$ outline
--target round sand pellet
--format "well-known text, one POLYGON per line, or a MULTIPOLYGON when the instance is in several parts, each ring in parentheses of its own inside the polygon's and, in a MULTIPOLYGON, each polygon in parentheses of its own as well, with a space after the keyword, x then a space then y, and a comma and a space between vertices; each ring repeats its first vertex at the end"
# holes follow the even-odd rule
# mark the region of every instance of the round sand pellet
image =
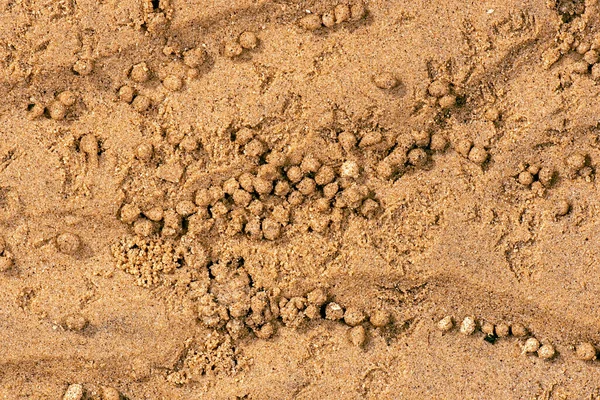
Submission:
POLYGON ((120 400, 121 398, 119 391, 114 388, 110 387, 103 387, 102 392, 102 400, 120 400))
POLYGON ((276 196, 283 197, 287 196, 290 192, 291 188, 290 184, 286 181, 278 181, 275 185, 274 189, 274 193, 276 196))
POLYGON ((473 146, 473 142, 471 140, 467 139, 461 139, 456 143, 454 147, 457 152, 464 157, 468 157, 470 151, 473 146))
POLYGON ((584 342, 576 345, 576 355, 578 359, 586 361, 591 361, 596 359, 597 355, 597 351, 594 345, 588 342, 584 342))
POLYGON ((344 322, 349 325, 352 326, 356 326, 360 324, 364 321, 366 317, 364 313, 358 308, 354 307, 348 307, 345 312, 344 315, 344 322))
POLYGON ((239 42, 235 41, 230 41, 225 44, 224 49, 224 54, 225 56, 230 58, 234 58, 241 55, 243 51, 243 49, 239 42))
POLYGON ((145 218, 139 218, 134 222, 133 227, 134 233, 140 236, 145 237, 149 236, 155 233, 157 228, 155 224, 151 221, 145 218))
POLYGON ((528 329, 523 325, 519 323, 512 324, 511 331, 511 332, 513 336, 518 337, 523 337, 527 335, 528 333, 528 329))
POLYGON ((266 239, 271 240, 275 240, 279 238, 281 234, 281 224, 273 219, 271 218, 265 218, 262 223, 262 229, 263 235, 266 239))
POLYGON ((443 151, 447 148, 448 144, 448 140, 446 138, 443 134, 433 134, 431 137, 430 141, 430 145, 429 145, 431 150, 436 151, 442 152, 443 151))
POLYGON ((473 334, 476 330, 477 329, 477 325, 475 321, 472 317, 465 317, 462 322, 460 328, 460 333, 464 334, 465 335, 469 335, 473 334))
POLYGON ((259 338, 264 340, 267 339, 271 338, 275 333, 275 325, 270 322, 265 323, 267 324, 262 325, 259 329, 255 331, 255 335, 259 338))
POLYGON ((255 33, 250 31, 246 31, 241 34, 239 38, 239 42, 242 48, 252 50, 250 49, 255 49, 258 45, 258 39, 255 33))
POLYGON ((141 63, 134 65, 130 73, 130 78, 135 82, 139 83, 143 83, 149 80, 151 75, 149 68, 145 62, 141 62, 141 63))
POLYGON ((549 360, 550 359, 551 359, 556 355, 556 351, 553 345, 548 343, 541 345, 539 349, 537 351, 538 357, 549 360))
POLYGON ((304 157, 300 165, 300 169, 305 173, 315 173, 320 169, 321 165, 320 161, 314 156, 309 154, 304 157))
POLYGON ((314 180, 310 178, 306 177, 300 181, 296 186, 296 187, 302 194, 307 196, 315 192, 316 188, 316 184, 314 180))
POLYGON ((141 95, 137 95, 133 100, 131 104, 134 109, 136 111, 141 113, 146 111, 150 108, 151 104, 151 100, 147 96, 141 95))
POLYGON ((74 234, 69 232, 65 232, 57 236, 56 241, 56 245, 58 250, 62 253, 72 255, 76 253, 79 249, 81 245, 81 242, 78 236, 74 234))
POLYGON ((257 139, 252 139, 251 141, 247 143, 244 147, 244 154, 251 157, 258 157, 262 155, 266 152, 267 149, 265 145, 261 140, 257 139))
POLYGON ((139 160, 147 162, 148 161, 152 158, 154 151, 153 149, 153 145, 149 143, 140 143, 136 148, 135 152, 136 156, 139 160))
POLYGON ((321 18, 322 22, 322 23, 325 27, 330 28, 334 26, 335 24, 335 16, 333 11, 328 11, 323 14, 321 18))
POLYGON ((83 136, 80 140, 79 145, 80 150, 89 155, 98 156, 99 147, 97 138, 93 134, 88 134, 83 136))
POLYGON ((309 14, 300 19, 299 24, 301 27, 309 31, 313 31, 321 27, 322 26, 322 22, 321 17, 315 14, 309 14))
POLYGON ((533 175, 528 171, 522 171, 518 176, 518 181, 521 185, 525 186, 529 186, 533 183, 534 179, 533 175))
POLYGON ((352 21, 358 21, 362 19, 366 16, 366 8, 363 2, 359 0, 359 1, 351 6, 351 17, 350 17, 352 21))
POLYGON ((163 81, 163 86, 167 89, 171 91, 178 91, 183 87, 183 83, 182 79, 176 76, 172 75, 168 75, 163 81))
POLYGON ((548 167, 542 167, 538 173, 538 180, 546 187, 550 187, 552 184, 554 180, 555 175, 555 171, 552 168, 548 167))
POLYGON ((500 118, 500 113, 498 109, 494 107, 493 107, 486 110, 484 115, 487 120, 491 122, 494 122, 499 120, 500 118))
POLYGON ((431 137, 430 133, 425 130, 421 130, 417 131, 413 131, 412 135, 416 146, 421 147, 425 147, 429 146, 431 138, 431 137))
POLYGON ((391 315, 388 311, 379 309, 377 310, 376 310, 370 315, 369 320, 372 325, 379 328, 387 326, 391 321, 391 315))
POLYGON ((92 73, 93 71, 94 66, 94 62, 92 60, 88 59, 81 59, 76 62, 73 66, 73 71, 77 74, 81 76, 86 76, 92 73))
POLYGON ((331 302, 326 305, 325 310, 325 317, 326 319, 336 321, 342 319, 344 315, 344 309, 338 304, 334 302, 331 302))
POLYGON ((286 173, 287 178, 293 183, 296 183, 301 181, 304 176, 304 174, 301 169, 300 167, 296 166, 291 166, 286 173))
POLYGON ((597 51, 595 50, 588 50, 584 55, 583 59, 590 65, 595 64, 599 61, 599 55, 597 51))
POLYGON ((76 101, 77 97, 74 93, 68 90, 61 92, 57 97, 58 101, 59 101, 64 105, 68 107, 72 106, 76 101))
POLYGON ((352 344, 358 347, 363 347, 366 342, 367 337, 366 336, 366 331, 365 329, 361 324, 350 329, 349 333, 349 337, 352 344))
POLYGON ((446 316, 439 321, 438 320, 437 327, 440 331, 445 332, 450 331, 454 326, 454 322, 452 316, 446 316))
POLYGON ((334 169, 330 166, 325 165, 321 167, 315 176, 315 181, 318 185, 322 186, 326 185, 330 183, 335 179, 336 175, 334 169))
POLYGON ((335 7, 334 11, 335 19, 335 23, 338 24, 348 21, 350 18, 350 7, 346 4, 339 4, 335 7))
POLYGON ((480 328, 483 333, 487 335, 494 335, 495 333, 495 325, 487 321, 485 321, 481 323, 481 328, 480 328))
POLYGON ((508 337, 510 334, 510 328, 508 324, 504 323, 500 323, 495 326, 495 332, 497 336, 502 338, 504 337, 508 337))
POLYGON ((341 132, 338 136, 338 139, 343 149, 348 152, 352 150, 356 145, 357 144, 357 140, 356 136, 352 133, 347 131, 343 131, 345 132, 341 132))
POLYGON ((349 160, 343 163, 340 168, 340 175, 344 178, 358 178, 360 175, 360 168, 357 162, 349 160))
POLYGON ((591 74, 592 78, 596 81, 600 80, 600 63, 594 65, 591 70, 591 74))
POLYGON ((468 158, 473 162, 479 165, 480 165, 486 162, 489 156, 487 151, 483 148, 478 146, 475 146, 470 150, 468 158))
POLYGON ((135 90, 131 87, 126 85, 120 88, 118 94, 119 100, 128 104, 132 102, 135 94, 135 90))
POLYGON ((134 204, 124 204, 120 211, 120 217, 121 221, 127 224, 131 224, 132 223, 141 215, 141 211, 139 207, 134 204))
POLYGON ((65 105, 59 101, 55 101, 51 103, 50 103, 47 108, 48 114, 53 120, 62 120, 66 117, 67 109, 65 105))
POLYGON ((156 221, 157 222, 162 220, 164 216, 164 212, 163 208, 159 206, 156 206, 144 211, 144 215, 149 219, 152 221, 156 221))
POLYGON ((196 212, 197 208, 195 204, 190 200, 183 200, 179 202, 176 205, 175 209, 178 214, 183 217, 187 217, 191 215, 196 212))
POLYGON ((452 95, 453 94, 449 94, 444 96, 439 99, 439 104, 442 109, 448 109, 454 107, 456 104, 457 100, 456 96, 452 95))
POLYGON ((389 72, 383 72, 378 74, 373 77, 373 81, 376 87, 385 90, 390 90, 398 86, 399 82, 397 78, 393 74, 389 72))
POLYGON ((265 195, 270 194, 273 189, 273 182, 269 180, 262 178, 257 177, 253 179, 253 183, 254 189, 258 194, 265 195))
POLYGON ((35 103, 37 104, 34 104, 28 108, 28 113, 27 117, 29 120, 33 120, 38 118, 42 116, 43 115, 45 111, 45 107, 40 104, 35 103))
POLYGON ((573 170, 578 171, 583 168, 586 164, 586 156, 580 153, 575 153, 566 158, 566 162, 567 166, 573 170))
POLYGON ((557 216, 564 216, 568 214, 570 210, 571 207, 569 202, 565 200, 560 200, 558 201, 557 201, 554 207, 554 215, 557 216))
POLYGON ((307 300, 309 304, 311 304, 315 305, 319 307, 323 305, 327 300, 327 294, 324 288, 316 288, 307 294, 307 300))
POLYGON ((423 149, 419 148, 415 148, 411 150, 410 150, 408 154, 408 163, 416 167, 421 167, 427 164, 428 160, 428 154, 423 149))
POLYGON ((532 337, 527 339, 524 344, 522 350, 523 353, 535 353, 540 347, 540 343, 537 339, 532 337))
POLYGON ((236 189, 233 194, 232 196, 235 204, 242 207, 246 207, 247 206, 251 203, 252 199, 252 195, 246 191, 242 189, 236 189))
POLYGON ((203 48, 199 47, 194 49, 189 50, 183 53, 184 59, 184 64, 191 68, 197 68, 205 63, 207 59, 206 51, 203 48))
POLYGON ((330 211, 330 200, 326 198, 320 198, 315 201, 314 204, 315 209, 321 212, 326 212, 330 211))
POLYGON ((81 400, 83 397, 84 393, 84 389, 82 385, 80 384, 71 384, 67 389, 64 394, 63 396, 63 400, 81 400))
POLYGON ((440 98, 450 93, 450 88, 448 83, 444 80, 439 79, 441 80, 436 80, 431 83, 428 88, 428 93, 432 96, 438 98, 440 98))
POLYGON ((82 331, 88 325, 88 321, 85 317, 80 314, 71 314, 65 318, 65 326, 68 330, 75 331, 82 331))
POLYGON ((6 272, 13 268, 14 262, 13 257, 10 255, 5 254, 0 256, 0 272, 6 272))

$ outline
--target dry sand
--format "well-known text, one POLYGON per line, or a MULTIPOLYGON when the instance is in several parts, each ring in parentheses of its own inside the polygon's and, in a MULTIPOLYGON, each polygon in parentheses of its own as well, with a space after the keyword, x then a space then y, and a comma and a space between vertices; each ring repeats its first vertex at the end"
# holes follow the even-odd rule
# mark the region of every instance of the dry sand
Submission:
POLYGON ((595 346, 600 346, 599 191, 595 173, 600 161, 600 13, 596 0, 407 1, 181 0, 0 0, 0 399, 336 399, 600 399, 600 361, 595 361, 595 346))

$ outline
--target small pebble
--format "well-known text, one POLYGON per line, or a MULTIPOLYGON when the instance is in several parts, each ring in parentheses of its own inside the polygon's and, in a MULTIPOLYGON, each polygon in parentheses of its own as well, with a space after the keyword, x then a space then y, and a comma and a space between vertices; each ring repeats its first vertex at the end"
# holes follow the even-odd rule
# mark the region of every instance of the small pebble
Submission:
POLYGON ((376 87, 385 90, 390 90, 398 86, 399 82, 395 76, 391 73, 387 72, 383 72, 373 77, 373 81, 376 87))
POLYGON ((243 50, 242 46, 237 42, 236 42, 230 41, 232 42, 227 42, 224 47, 224 54, 225 56, 230 58, 234 58, 242 54, 243 50))
POLYGON ((120 88, 118 94, 119 100, 128 104, 132 102, 135 94, 135 92, 133 88, 125 85, 120 88))
POLYGON ((350 18, 350 8, 348 5, 344 4, 339 4, 334 8, 335 22, 337 24, 339 24, 349 20, 350 18))
POLYGON ((429 85, 428 89, 428 93, 432 96, 438 98, 440 98, 450 93, 450 89, 448 83, 443 80, 435 80, 429 85))
POLYGON ((462 139, 457 142, 455 146, 455 150, 461 155, 464 157, 468 157, 471 149, 473 147, 473 143, 471 140, 467 139, 462 139))
POLYGON ((440 152, 445 150, 446 149, 448 145, 448 141, 444 135, 440 134, 435 134, 431 136, 431 137, 429 146, 431 150, 440 152))
POLYGON ((555 173, 555 172, 552 168, 548 167, 542 167, 538 173, 538 180, 546 187, 550 187, 552 184, 554 179, 555 173))
POLYGON ((83 398, 84 392, 83 386, 80 384, 71 384, 67 389, 65 393, 64 392, 63 400, 80 400, 83 398))
POLYGON ((37 119, 43 115, 45 111, 45 108, 40 104, 35 104, 30 108, 28 112, 27 118, 31 120, 37 119))
POLYGON ((450 331, 454 326, 454 322, 452 316, 447 316, 443 318, 437 323, 437 327, 440 331, 445 332, 450 331))
POLYGON ((358 178, 360 175, 360 168, 358 164, 354 161, 345 161, 340 168, 340 175, 345 178, 358 178))
POLYGON ((530 338, 525 341, 525 342, 523 346, 522 353, 535 353, 540 347, 540 342, 535 338, 530 338))
POLYGON ((76 253, 79 249, 81 245, 80 240, 78 236, 72 233, 63 233, 59 235, 56 239, 56 243, 57 247, 60 252, 65 254, 72 255, 76 253))
POLYGON ((450 94, 444 96, 439 99, 439 104, 442 109, 447 109, 451 108, 455 106, 457 101, 456 96, 450 94))
POLYGON ((476 146, 475 146, 470 150, 468 158, 473 162, 479 165, 480 165, 486 162, 488 158, 488 153, 484 148, 476 146))
POLYGON ((325 317, 326 319, 336 321, 342 319, 344 315, 344 309, 338 304, 334 302, 331 302, 326 305, 325 310, 325 317))
POLYGON ((48 105, 47 110, 50 117, 54 120, 62 120, 66 117, 67 109, 65 105, 59 101, 54 101, 48 105))
POLYGON ((523 325, 519 323, 518 323, 511 325, 511 332, 513 336, 518 337, 522 337, 527 336, 528 332, 527 328, 523 325))
POLYGON ((487 109, 485 112, 485 118, 489 121, 494 122, 500 119, 500 113, 498 109, 494 107, 491 108, 487 109))
POLYGON ((68 330, 75 331, 82 331, 87 326, 88 322, 86 318, 79 314, 71 314, 65 318, 65 325, 68 330))
POLYGON ((379 327, 379 328, 387 326, 391 321, 391 316, 389 312, 385 310, 378 309, 373 312, 370 317, 369 320, 374 327, 379 327))
POLYGON ((564 200, 560 200, 556 203, 554 212, 555 216, 565 216, 570 210, 570 205, 568 201, 564 200))
POLYGON ((364 4, 361 0, 351 6, 351 20, 354 21, 358 21, 364 18, 366 14, 366 9, 364 4))
POLYGON ((246 31, 241 34, 239 38, 239 42, 242 48, 251 50, 252 49, 256 48, 258 45, 258 39, 255 33, 250 31, 246 31))
POLYGON ((586 156, 582 154, 578 153, 575 153, 571 155, 566 159, 566 163, 573 171, 578 171, 584 167, 586 163, 586 156))
POLYGON ((408 163, 416 167, 421 167, 427 164, 428 158, 428 154, 423 149, 419 148, 415 148, 415 149, 410 150, 408 154, 408 163))
POLYGON ((365 319, 366 318, 364 313, 359 309, 355 307, 348 307, 345 312, 344 315, 344 322, 349 325, 352 326, 356 326, 362 323, 365 319))
POLYGON ((327 294, 325 290, 321 288, 317 288, 307 294, 307 300, 309 304, 311 304, 315 305, 319 307, 323 305, 327 300, 327 294))
POLYGON ((484 321, 481 325, 481 330, 484 334, 489 335, 494 335, 495 333, 495 329, 494 325, 487 321, 484 321))
POLYGON ((171 91, 178 91, 182 88, 183 84, 182 80, 178 77, 173 75, 168 75, 163 81, 163 86, 167 89, 171 91))
POLYGON ((321 20, 322 18, 322 23, 325 27, 330 28, 334 26, 335 24, 335 16, 333 11, 331 11, 323 14, 321 20))
POLYGON ((132 223, 141 215, 141 211, 139 207, 133 204, 124 204, 120 211, 120 217, 121 221, 127 224, 131 224, 132 223))
POLYGON ((590 361, 595 360, 597 355, 597 351, 596 349, 592 344, 587 342, 579 343, 576 347, 576 355, 578 359, 586 361, 590 361))
POLYGON ((299 24, 301 27, 309 31, 313 31, 321 27, 322 23, 321 19, 318 15, 314 14, 310 14, 300 19, 299 24))
POLYGON ((114 388, 110 387, 103 387, 102 392, 102 400, 120 400, 121 398, 119 391, 114 388))
POLYGON ((139 83, 143 83, 149 80, 151 75, 150 71, 145 62, 143 62, 133 66, 131 71, 130 74, 130 78, 135 82, 139 83))
POLYGON ((532 174, 528 171, 522 171, 518 176, 518 180, 521 185, 525 186, 529 186, 534 182, 534 178, 532 174))
POLYGON ((68 90, 61 92, 57 97, 58 100, 64 105, 68 107, 73 105, 76 101, 76 97, 74 93, 68 90))
POLYGON ((465 317, 461 324, 460 329, 460 333, 464 334, 465 335, 470 335, 474 333, 477 327, 477 325, 475 321, 472 317, 465 317))
POLYGON ((73 71, 76 73, 81 76, 85 76, 89 75, 93 71, 94 65, 93 61, 88 59, 81 59, 83 60, 78 60, 73 66, 73 71))
POLYGON ((146 111, 150 108, 151 104, 151 100, 146 96, 142 95, 137 95, 133 100, 131 104, 134 109, 136 111, 141 113, 146 111))
POLYGON ((537 351, 538 357, 542 358, 543 359, 551 359, 555 356, 556 352, 554 346, 548 343, 546 343, 541 346, 537 351))
POLYGON ((365 329, 361 324, 350 329, 349 333, 349 337, 352 344, 358 347, 362 347, 365 344, 366 340, 366 333, 365 329))
POLYGON ((137 146, 135 153, 137 158, 142 161, 149 161, 152 157, 154 152, 153 149, 153 145, 149 143, 142 143, 137 146))
POLYGON ((510 328, 508 324, 504 323, 500 323, 495 326, 495 332, 498 337, 508 337, 510 334, 510 328))

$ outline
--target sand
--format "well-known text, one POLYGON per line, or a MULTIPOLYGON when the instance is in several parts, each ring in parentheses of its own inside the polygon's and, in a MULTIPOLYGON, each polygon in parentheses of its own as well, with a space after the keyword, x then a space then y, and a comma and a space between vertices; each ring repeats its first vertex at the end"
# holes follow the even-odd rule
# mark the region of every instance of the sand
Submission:
POLYGON ((595 0, 467 1, 349 1, 183 0, 79 1, 0 0, 0 399, 382 399, 600 399, 600 365, 595 353, 600 345, 599 192, 595 174, 600 158, 600 62, 599 6, 595 0))

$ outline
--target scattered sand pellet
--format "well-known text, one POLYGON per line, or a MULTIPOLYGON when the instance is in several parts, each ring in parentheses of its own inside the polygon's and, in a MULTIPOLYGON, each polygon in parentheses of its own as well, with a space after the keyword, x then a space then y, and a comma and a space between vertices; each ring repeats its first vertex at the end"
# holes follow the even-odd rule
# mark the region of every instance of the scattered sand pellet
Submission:
POLYGON ((280 237, 281 233, 281 224, 273 219, 271 218, 265 218, 262 223, 262 231, 265 238, 269 240, 274 240, 280 237))
POLYGON ((286 181, 278 181, 275 186, 274 190, 274 194, 278 196, 283 197, 287 196, 290 192, 291 188, 290 184, 286 181))
POLYGON ((554 347, 552 344, 546 343, 541 346, 537 351, 538 357, 542 358, 543 359, 551 359, 555 356, 556 352, 554 347))
POLYGON ((35 104, 29 109, 27 117, 29 120, 33 120, 38 118, 42 116, 43 115, 45 111, 45 107, 40 104, 35 104))
POLYGON ((316 188, 316 185, 314 180, 310 178, 306 177, 296 185, 297 189, 304 195, 309 195, 315 192, 316 188))
POLYGON ((135 94, 135 90, 131 87, 126 85, 120 88, 118 94, 119 100, 128 104, 132 102, 135 94))
POLYGON ((390 90, 398 86, 399 82, 397 78, 393 74, 389 72, 383 72, 378 74, 373 77, 373 81, 376 87, 385 90, 390 90))
POLYGON ((4 255, 0 256, 0 272, 6 272, 10 270, 13 266, 14 265, 14 261, 12 256, 5 253, 4 255))
POLYGON ((555 216, 564 216, 569 213, 571 207, 568 201, 564 200, 558 200, 555 205, 554 212, 555 216))
POLYGON ((300 19, 299 24, 301 27, 309 31, 313 31, 321 27, 322 23, 321 19, 318 15, 314 14, 310 14, 300 19))
POLYGON ((71 314, 65 318, 65 326, 68 330, 77 331, 82 331, 87 326, 88 322, 86 318, 80 314, 71 314))
POLYGON ((528 329, 523 325, 519 323, 516 323, 511 326, 511 332, 513 336, 518 337, 523 337, 527 335, 528 333, 528 329))
POLYGON ((460 328, 460 333, 464 334, 465 335, 470 335, 474 333, 477 327, 477 325, 475 321, 472 317, 465 317, 462 322, 460 328))
POLYGON ((72 233, 67 232, 61 234, 57 236, 56 241, 57 249, 62 253, 72 255, 76 253, 79 249, 81 245, 80 240, 78 236, 72 233))
POLYGON ((414 131, 412 135, 415 142, 415 145, 419 147, 425 147, 429 146, 431 138, 431 137, 430 133, 425 130, 417 130, 419 131, 414 131))
POLYGON ((360 175, 360 168, 357 162, 353 161, 346 161, 341 165, 340 170, 340 176, 344 177, 345 178, 358 178, 360 175))
POLYGON ((334 302, 331 302, 326 305, 325 310, 325 317, 326 319, 336 321, 342 319, 344 315, 344 309, 338 304, 334 302))
POLYGON ((272 181, 262 178, 256 177, 253 181, 254 190, 258 193, 262 195, 266 195, 270 193, 273 189, 273 185, 272 181))
POLYGON ((183 53, 184 59, 184 64, 191 68, 196 68, 202 65, 206 62, 207 58, 206 52, 203 48, 199 47, 194 49, 189 50, 183 53))
POLYGON ((114 388, 110 387, 103 387, 102 392, 102 400, 120 400, 121 398, 119 391, 114 388))
POLYGON ((522 350, 523 353, 535 353, 540 347, 540 343, 537 339, 532 337, 527 339, 524 344, 522 350))
POLYGON ((384 327, 388 325, 391 321, 391 315, 388 311, 379 309, 373 312, 370 316, 369 320, 374 327, 384 327))
POLYGON ((62 120, 66 117, 67 109, 65 105, 59 101, 53 101, 53 102, 49 104, 47 108, 48 114, 53 120, 62 120))
POLYGON ((533 175, 528 171, 522 171, 518 176, 518 180, 521 185, 525 186, 529 186, 533 183, 534 179, 533 175))
POLYGON ((352 326, 356 326, 360 324, 364 321, 366 317, 364 313, 359 309, 355 307, 348 307, 345 312, 344 315, 344 322, 349 325, 352 326))
POLYGON ((133 100, 131 104, 134 109, 136 111, 141 113, 146 111, 150 108, 151 104, 151 100, 146 96, 142 95, 137 95, 133 100))
POLYGON ((268 339, 272 337, 274 335, 275 331, 275 327, 271 322, 267 322, 269 323, 264 324, 261 328, 256 331, 255 330, 255 334, 258 338, 263 339, 268 339))
POLYGON ((239 42, 242 48, 247 49, 255 49, 258 45, 258 39, 255 33, 250 31, 246 31, 241 34, 239 38, 239 42))
POLYGON ((452 316, 447 316, 443 318, 437 323, 437 327, 440 331, 445 332, 450 331, 454 326, 454 322, 452 316))
POLYGON ((235 41, 230 41, 225 44, 224 49, 224 54, 225 56, 230 58, 234 58, 242 54, 243 50, 243 49, 239 42, 235 41))
POLYGON ((349 6, 345 4, 339 4, 334 8, 335 22, 337 24, 339 24, 349 20, 351 11, 349 6))
POLYGON ((336 175, 334 169, 330 166, 324 165, 326 166, 321 167, 315 176, 315 182, 319 185, 321 186, 326 185, 330 183, 335 179, 336 175))
POLYGON ((321 167, 321 163, 319 161, 315 156, 311 155, 306 155, 303 159, 300 165, 300 169, 305 173, 316 173, 319 169, 321 167))
POLYGON ((149 80, 151 75, 149 68, 145 62, 141 62, 141 63, 134 65, 130 73, 130 78, 135 82, 139 83, 143 83, 149 80))
POLYGON ((322 23, 325 27, 330 28, 334 26, 335 24, 335 16, 333 11, 328 11, 323 14, 321 18, 322 19, 322 23))
POLYGON ((81 59, 76 62, 73 66, 73 71, 77 74, 81 76, 86 76, 92 73, 94 66, 94 64, 92 60, 88 59, 81 59))
POLYGON ((142 161, 148 161, 152 158, 153 154, 154 153, 152 144, 146 143, 142 143, 137 146, 136 149, 135 153, 137 158, 142 161))
POLYGON ((238 189, 236 190, 235 190, 232 196, 234 201, 236 205, 244 207, 248 206, 252 200, 252 195, 246 191, 242 189, 238 189))
POLYGON ((162 207, 158 206, 155 206, 145 211, 144 212, 144 216, 151 220, 152 221, 160 221, 163 219, 164 215, 164 211, 162 207))
POLYGON ((64 105, 68 107, 72 106, 76 101, 77 98, 74 93, 68 90, 61 92, 57 97, 58 101, 59 101, 64 105))
POLYGON ((327 300, 327 294, 325 290, 321 288, 317 288, 307 294, 307 300, 309 304, 312 304, 318 306, 316 307, 321 307, 327 300))
POLYGON ((578 153, 575 153, 566 158, 566 162, 567 166, 574 171, 578 171, 583 168, 586 164, 586 156, 582 154, 578 153))
POLYGON ((343 131, 345 132, 341 132, 338 136, 338 139, 342 147, 342 148, 348 152, 352 150, 356 145, 357 144, 357 140, 356 136, 352 133, 347 131, 343 131))
POLYGON ((495 326, 495 332, 498 337, 508 337, 510 334, 510 328, 508 324, 504 323, 500 323, 495 326))
POLYGON ((251 157, 258 157, 262 155, 266 152, 267 149, 263 142, 258 139, 252 139, 251 141, 247 143, 244 147, 244 154, 251 157))
POLYGON ((132 223, 141 215, 141 211, 139 207, 137 205, 133 204, 126 204, 124 205, 123 205, 120 211, 120 217, 121 221, 127 224, 131 224, 132 223))
POLYGON ((473 142, 471 140, 467 139, 461 139, 456 143, 454 147, 457 152, 464 157, 468 157, 470 151, 473 146, 473 142))
POLYGON ((367 338, 365 329, 361 324, 350 329, 349 333, 349 337, 352 344, 358 347, 362 347, 365 343, 367 338))
POLYGON ((408 154, 408 163, 416 167, 421 167, 427 164, 428 158, 428 154, 423 149, 419 148, 415 148, 411 150, 410 150, 408 154))
POLYGON ((148 219, 144 218, 140 218, 135 221, 133 225, 133 229, 136 234, 144 237, 152 235, 156 232, 157 226, 153 222, 148 219))
POLYGON ((351 6, 351 20, 354 21, 358 21, 364 18, 366 14, 366 9, 364 4, 361 0, 351 6))
POLYGON ((585 53, 583 58, 589 65, 596 64, 599 60, 599 55, 597 51, 595 50, 590 50, 585 53))
POLYGON ((450 93, 450 89, 449 85, 446 81, 442 80, 435 80, 429 85, 428 89, 428 93, 432 96, 438 98, 440 98, 450 93))
POLYGON ((442 109, 447 109, 451 108, 455 106, 457 101, 456 96, 452 95, 453 94, 449 94, 444 96, 439 99, 439 104, 442 109))
POLYGON ((239 176, 238 181, 241 187, 246 191, 250 193, 254 192, 254 187, 253 185, 254 177, 252 174, 248 173, 243 173, 243 174, 239 176))
POLYGON ((80 400, 83 398, 84 392, 83 386, 80 384, 71 384, 67 389, 65 393, 64 392, 63 400, 80 400))
POLYGON ((581 360, 588 361, 594 360, 596 359, 597 351, 595 347, 595 346, 590 343, 586 342, 585 342, 578 344, 576 347, 576 354, 577 358, 581 360))
POLYGON ((440 152, 445 150, 446 149, 448 145, 448 141, 444 135, 437 133, 439 134, 434 134, 431 136, 430 145, 429 145, 431 150, 440 152))
POLYGON ((483 321, 481 325, 481 328, 480 328, 483 333, 487 335, 494 335, 495 333, 495 325, 487 321, 483 321))
POLYGON ((159 178, 172 183, 178 183, 183 175, 184 169, 182 165, 177 162, 173 162, 165 164, 159 166, 156 171, 156 176, 159 178))
POLYGON ((498 109, 494 107, 490 108, 489 108, 486 110, 484 115, 487 120, 493 122, 498 121, 500 117, 500 113, 498 109))
POLYGON ((182 88, 183 84, 183 81, 179 77, 172 75, 168 75, 163 81, 163 86, 167 89, 171 91, 178 91, 182 88))
POLYGON ((473 162, 480 165, 486 162, 488 158, 488 153, 484 148, 476 146, 475 146, 470 150, 468 158, 473 162))

